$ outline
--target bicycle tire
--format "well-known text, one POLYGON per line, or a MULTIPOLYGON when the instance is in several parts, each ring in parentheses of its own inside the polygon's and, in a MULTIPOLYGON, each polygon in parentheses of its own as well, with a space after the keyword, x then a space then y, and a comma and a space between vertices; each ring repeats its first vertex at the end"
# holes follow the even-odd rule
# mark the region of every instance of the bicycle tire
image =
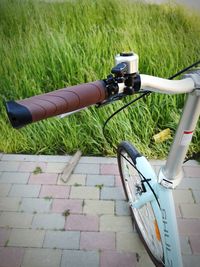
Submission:
MULTIPOLYGON (((129 142, 125 141, 123 141, 118 145, 117 154, 118 165, 121 179, 126 198, 129 203, 132 201, 130 194, 132 194, 133 190, 129 192, 130 189, 126 187, 129 182, 128 183, 126 176, 125 178, 124 171, 123 160, 127 161, 126 160, 122 155, 127 153, 128 159, 136 168, 136 172, 139 177, 141 185, 140 189, 138 190, 144 190, 144 186, 142 188, 141 177, 142 172, 138 173, 136 165, 136 161, 137 157, 141 157, 142 156, 129 142)), ((141 222, 139 222, 138 218, 139 218, 137 213, 143 209, 143 207, 139 209, 135 209, 130 206, 132 221, 135 225, 135 227, 144 246, 151 259, 155 265, 156 266, 160 267, 164 267, 164 261, 163 250, 162 253, 162 257, 160 254, 160 260, 158 259, 158 255, 155 255, 155 254, 149 246, 147 241, 147 237, 144 236, 144 230, 141 230, 141 222)), ((144 205, 148 205, 148 209, 152 211, 154 210, 153 209, 150 202, 144 205)), ((138 183, 138 177, 137 179, 132 177, 131 180, 137 180, 138 183)), ((138 189, 139 184, 135 184, 135 188, 137 186, 137 191, 138 189)), ((128 162, 130 166, 131 166, 133 170, 135 168, 128 162)), ((154 212, 153 213, 155 222, 157 222, 155 217, 154 212)), ((159 240, 160 244, 162 247, 161 239, 160 241, 159 240)), ((156 238, 156 234, 154 230, 154 234, 156 238)), ((136 198, 136 193, 135 196, 132 196, 136 198)), ((148 223, 148 228, 150 228, 148 223)), ((161 255, 161 250, 160 253, 161 255)))

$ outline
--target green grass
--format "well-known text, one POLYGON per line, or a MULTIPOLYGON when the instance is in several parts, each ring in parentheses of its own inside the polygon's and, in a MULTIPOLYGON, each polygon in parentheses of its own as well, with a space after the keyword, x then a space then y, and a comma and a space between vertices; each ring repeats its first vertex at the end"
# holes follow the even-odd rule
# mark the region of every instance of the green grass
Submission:
MULTIPOLYGON (((72 85, 106 78, 114 64, 114 56, 121 51, 133 50, 140 56, 140 72, 164 77, 168 77, 184 67, 198 60, 200 48, 200 18, 178 6, 160 5, 147 5, 140 2, 111 0, 65 1, 67 2, 48 3, 40 1, 22 1, 0 0, 0 93, 2 100, 19 99, 72 85)), ((7 119, 2 101, 0 105, 0 151, 16 153, 53 154, 73 153, 78 149, 88 155, 113 155, 113 150, 102 135, 102 124, 111 113, 121 106, 124 102, 118 102, 100 109, 91 108, 64 119, 54 118, 30 125, 19 130, 12 129, 7 119)), ((114 145, 124 139, 132 141, 138 149, 149 157, 160 158, 165 156, 169 148, 170 140, 160 144, 153 143, 152 136, 162 130, 169 127, 174 132, 177 125, 184 100, 184 96, 170 96, 154 94, 126 110, 111 121, 107 130, 107 136, 114 145)), ((200 123, 193 139, 190 152, 199 150, 200 145, 200 123)))

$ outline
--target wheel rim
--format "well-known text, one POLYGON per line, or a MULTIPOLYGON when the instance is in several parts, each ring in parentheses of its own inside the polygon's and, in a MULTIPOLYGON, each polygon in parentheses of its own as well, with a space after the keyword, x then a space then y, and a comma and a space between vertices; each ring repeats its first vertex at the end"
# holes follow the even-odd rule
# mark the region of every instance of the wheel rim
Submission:
POLYGON ((132 207, 131 204, 133 202, 138 198, 141 193, 142 189, 142 182, 141 184, 142 177, 137 171, 126 159, 127 158, 131 163, 132 161, 127 152, 123 151, 121 153, 121 169, 124 181, 124 184, 131 209, 133 213, 138 226, 143 238, 146 243, 152 254, 159 262, 163 262, 163 250, 162 243, 159 237, 158 232, 159 232, 156 219, 154 212, 150 203, 145 204, 142 208, 138 209, 132 207))

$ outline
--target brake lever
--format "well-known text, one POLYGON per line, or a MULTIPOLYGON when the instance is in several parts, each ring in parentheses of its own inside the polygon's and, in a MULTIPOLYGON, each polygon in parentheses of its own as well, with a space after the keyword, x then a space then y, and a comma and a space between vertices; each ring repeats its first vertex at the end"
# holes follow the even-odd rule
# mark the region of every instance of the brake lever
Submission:
POLYGON ((99 108, 100 108, 111 103, 122 99, 128 95, 124 93, 119 93, 119 94, 112 96, 107 100, 104 101, 96 104, 96 107, 99 108))

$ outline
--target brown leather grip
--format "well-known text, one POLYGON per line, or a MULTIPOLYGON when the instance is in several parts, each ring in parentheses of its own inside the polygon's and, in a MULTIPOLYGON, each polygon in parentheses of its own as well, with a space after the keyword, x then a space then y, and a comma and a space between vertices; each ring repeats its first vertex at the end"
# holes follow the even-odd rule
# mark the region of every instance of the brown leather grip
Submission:
POLYGON ((22 100, 14 102, 12 101, 7 102, 7 111, 11 122, 13 127, 17 128, 26 125, 27 123, 34 122, 50 117, 61 114, 77 110, 103 101, 107 98, 105 83, 102 81, 95 81, 95 82, 78 85, 58 90, 44 94, 35 96, 22 100), (31 121, 27 119, 29 112, 31 116, 31 121), (23 113, 24 115, 24 122, 23 119, 23 113))

